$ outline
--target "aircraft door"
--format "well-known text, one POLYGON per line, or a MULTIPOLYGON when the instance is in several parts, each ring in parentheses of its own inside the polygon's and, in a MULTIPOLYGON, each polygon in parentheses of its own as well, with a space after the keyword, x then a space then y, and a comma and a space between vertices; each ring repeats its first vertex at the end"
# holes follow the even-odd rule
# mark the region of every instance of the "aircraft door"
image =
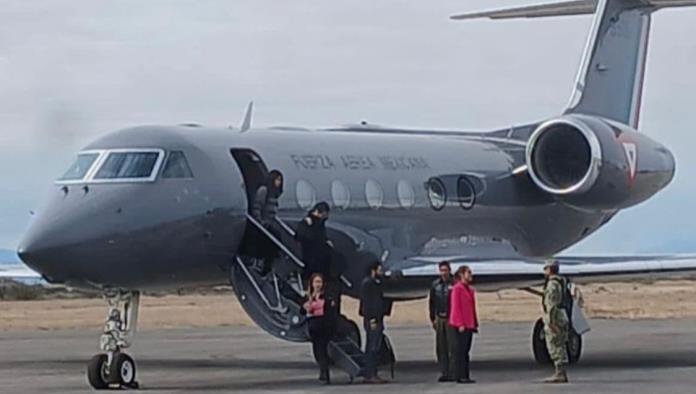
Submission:
POLYGON ((245 192, 247 199, 247 212, 251 213, 253 206, 256 191, 266 180, 268 172, 266 165, 258 154, 252 150, 243 148, 239 149, 231 149, 230 152, 238 166, 243 178, 245 192))

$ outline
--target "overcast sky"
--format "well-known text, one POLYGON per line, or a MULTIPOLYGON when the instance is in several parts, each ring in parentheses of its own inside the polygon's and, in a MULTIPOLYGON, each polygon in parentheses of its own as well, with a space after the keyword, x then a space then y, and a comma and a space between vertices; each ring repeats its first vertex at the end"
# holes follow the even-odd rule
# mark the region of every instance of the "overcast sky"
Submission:
MULTIPOLYGON (((192 121, 212 125, 238 124, 248 99, 256 100, 255 125, 281 125, 329 126, 366 120, 380 124, 421 127, 491 129, 553 117, 566 106, 591 19, 587 16, 539 20, 449 22, 451 13, 526 3, 512 0, 424 1, 185 1, 51 1, 0 1, 0 247, 15 248, 32 210, 55 178, 63 172, 78 149, 97 136, 114 129, 141 124, 173 124, 192 121)), ((696 214, 694 210, 696 155, 696 73, 692 72, 696 59, 696 10, 661 10, 654 19, 643 108, 642 129, 672 149, 678 160, 678 173, 673 183, 650 201, 620 214, 614 221, 571 251, 589 253, 689 250, 696 236, 696 214)))

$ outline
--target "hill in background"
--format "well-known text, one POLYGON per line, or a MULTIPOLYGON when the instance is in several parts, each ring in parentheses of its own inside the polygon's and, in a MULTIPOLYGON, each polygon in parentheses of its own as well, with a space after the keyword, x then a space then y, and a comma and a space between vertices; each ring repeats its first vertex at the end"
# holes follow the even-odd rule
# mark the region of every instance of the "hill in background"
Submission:
POLYGON ((7 263, 20 263, 20 259, 17 255, 16 251, 11 250, 7 249, 0 249, 0 264, 7 263))

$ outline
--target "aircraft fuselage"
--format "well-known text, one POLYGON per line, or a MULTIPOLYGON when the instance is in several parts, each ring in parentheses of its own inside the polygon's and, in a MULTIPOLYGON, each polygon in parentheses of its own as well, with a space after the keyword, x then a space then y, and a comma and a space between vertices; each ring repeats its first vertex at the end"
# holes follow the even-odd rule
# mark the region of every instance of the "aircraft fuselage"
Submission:
MULTIPOLYGON (((56 184, 43 208, 39 209, 19 250, 27 264, 50 280, 82 287, 144 289, 173 288, 227 283, 229 262, 239 249, 245 227, 248 202, 243 176, 230 150, 248 150, 256 153, 269 169, 279 169, 285 176, 285 189, 280 201, 280 216, 290 223, 300 219, 315 202, 328 201, 333 207, 328 227, 350 266, 360 256, 386 257, 387 269, 390 261, 421 255, 432 239, 455 239, 474 236, 501 240, 513 247, 499 253, 546 257, 580 241, 613 216, 620 207, 596 209, 580 208, 538 188, 525 171, 525 149, 534 126, 511 129, 509 133, 441 133, 351 129, 319 131, 296 129, 254 129, 244 133, 224 128, 145 126, 113 132, 87 146, 84 150, 136 149, 160 149, 164 152, 183 151, 193 172, 193 178, 165 179, 158 175, 152 182, 80 182, 56 184)), ((658 190, 672 178, 674 161, 644 174, 663 173, 658 190)), ((359 279, 362 267, 355 264, 353 275, 359 279)))

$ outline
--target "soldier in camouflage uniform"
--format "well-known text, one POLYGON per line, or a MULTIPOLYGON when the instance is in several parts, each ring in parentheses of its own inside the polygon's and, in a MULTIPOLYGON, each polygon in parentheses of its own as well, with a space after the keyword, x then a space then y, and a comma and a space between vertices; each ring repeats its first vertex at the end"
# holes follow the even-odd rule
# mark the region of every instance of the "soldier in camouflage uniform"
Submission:
POLYGON ((546 343, 550 358, 553 362, 555 369, 554 375, 544 381, 547 383, 568 383, 566 369, 568 362, 567 349, 566 349, 568 337, 569 325, 569 320, 565 310, 561 307, 564 291, 563 279, 559 275, 559 266, 556 261, 550 260, 544 265, 544 273, 546 280, 544 291, 543 305, 544 313, 543 317, 546 343))

